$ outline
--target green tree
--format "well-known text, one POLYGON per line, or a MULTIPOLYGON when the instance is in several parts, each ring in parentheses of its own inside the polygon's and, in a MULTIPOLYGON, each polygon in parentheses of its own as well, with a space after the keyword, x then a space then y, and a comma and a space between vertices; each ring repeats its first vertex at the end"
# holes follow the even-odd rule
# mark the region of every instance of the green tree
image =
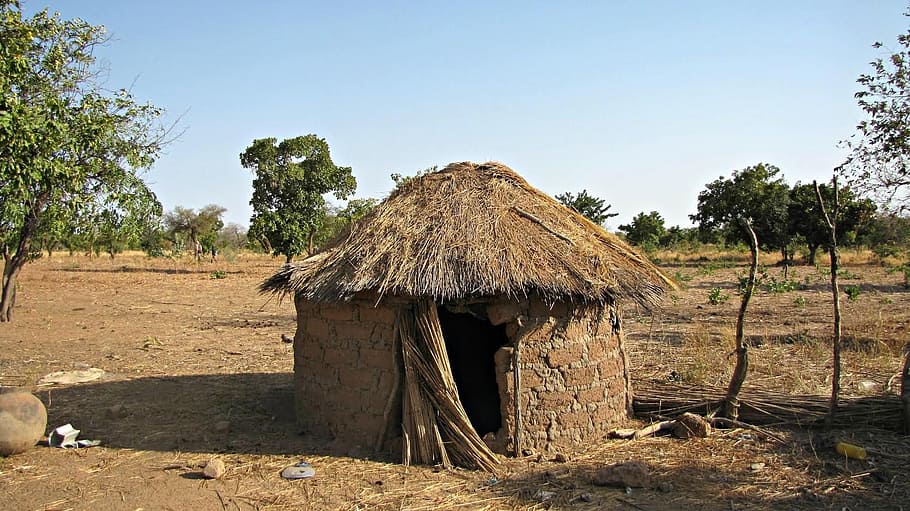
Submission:
POLYGON ((103 27, 93 26, 79 19, 65 20, 44 10, 29 18, 24 18, 17 1, 0 0, 0 168, 0 243, 5 261, 0 299, 0 321, 10 321, 18 277, 23 267, 34 255, 36 237, 49 220, 52 211, 65 209, 78 214, 82 203, 96 200, 100 195, 116 201, 149 191, 138 174, 154 162, 169 132, 159 122, 162 110, 150 104, 138 104, 127 89, 111 92, 96 81, 101 71, 95 63, 94 50, 106 41, 103 27))
POLYGON ((618 213, 609 213, 610 205, 605 203, 605 199, 598 198, 589 194, 585 189, 575 195, 570 192, 568 192, 554 196, 562 204, 573 209, 598 225, 603 225, 606 220, 612 217, 618 216, 618 213))
POLYGON ((218 237, 217 246, 227 248, 234 250, 240 250, 247 246, 248 243, 247 228, 239 224, 231 222, 218 231, 218 237))
POLYGON ((407 175, 399 173, 392 173, 390 176, 395 185, 396 190, 401 188, 411 183, 414 179, 437 171, 439 167, 435 165, 419 171, 413 175, 407 175))
POLYGON ((698 228, 694 227, 685 228, 678 226, 672 226, 667 228, 665 236, 661 240, 660 245, 671 248, 685 248, 691 250, 696 248, 700 244, 698 228))
MULTIPOLYGON (((790 191, 790 199, 788 209, 788 227, 791 237, 798 237, 808 246, 808 263, 814 265, 818 248, 830 249, 830 229, 820 208, 814 186, 797 182, 790 191)), ((839 246, 856 239, 861 234, 860 230, 866 227, 874 216, 876 208, 870 199, 860 199, 847 187, 839 189, 839 200, 840 206, 837 221, 837 241, 839 246)), ((825 202, 832 205, 835 201, 834 191, 831 186, 819 185, 819 189, 825 202)))
POLYGON ((201 253, 211 251, 215 244, 218 237, 218 233, 224 225, 221 217, 227 209, 217 205, 212 204, 201 208, 197 211, 179 206, 175 207, 173 211, 165 215, 164 222, 166 229, 177 243, 177 237, 181 235, 185 236, 188 243, 184 245, 193 251, 197 261, 201 258, 201 253), (194 250, 198 244, 200 251, 194 250))
POLYGON ((352 223, 369 214, 378 203, 377 199, 371 198, 364 199, 352 199, 348 201, 347 205, 343 207, 331 206, 326 205, 326 215, 318 231, 314 242, 317 247, 322 247, 347 229, 352 223))
POLYGON ((705 189, 698 195, 697 213, 689 216, 691 220, 699 225, 699 229, 706 233, 719 232, 727 243, 749 243, 747 236, 740 227, 738 219, 749 220, 759 241, 759 246, 764 250, 780 249, 784 260, 789 260, 788 209, 790 189, 785 182, 779 168, 768 164, 760 163, 738 171, 734 171, 731 178, 720 177, 716 180, 707 184, 705 189))
POLYGON ((332 162, 329 147, 325 140, 311 134, 277 142, 275 138, 256 139, 240 156, 241 165, 255 172, 253 196, 250 202, 254 211, 250 224, 250 236, 276 255, 284 254, 288 263, 295 256, 304 252, 312 253, 317 233, 326 216, 325 194, 332 193, 339 200, 344 200, 356 190, 356 181, 349 167, 339 167, 332 162))
POLYGON ((862 231, 858 241, 871 249, 880 257, 901 257, 910 246, 910 218, 888 214, 877 214, 870 221, 867 228, 862 231))
MULTIPOLYGON (((910 30, 897 36, 897 50, 891 50, 889 56, 871 61, 872 73, 862 75, 856 80, 863 88, 854 95, 860 107, 868 117, 857 125, 857 132, 845 142, 850 151, 849 156, 838 170, 848 178, 851 187, 863 194, 868 194, 889 209, 904 210, 910 205, 910 131, 910 30)), ((873 47, 877 49, 886 47, 880 42, 874 42, 873 47)), ((909 10, 903 16, 910 16, 909 10)))
POLYGON ((653 211, 647 214, 642 212, 633 218, 630 224, 619 225, 618 229, 625 233, 626 238, 631 244, 643 247, 647 250, 656 250, 667 233, 663 218, 657 211, 653 211))

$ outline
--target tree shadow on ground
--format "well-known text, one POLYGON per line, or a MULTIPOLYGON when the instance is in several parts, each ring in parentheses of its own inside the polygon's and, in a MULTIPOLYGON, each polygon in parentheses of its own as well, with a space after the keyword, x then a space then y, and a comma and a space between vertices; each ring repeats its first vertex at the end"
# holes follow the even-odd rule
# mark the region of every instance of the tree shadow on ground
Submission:
POLYGON ((106 447, 154 451, 259 454, 298 454, 349 455, 361 453, 349 446, 336 446, 328 436, 298 435, 295 422, 293 382, 291 373, 240 373, 240 374, 146 377, 122 381, 110 381, 39 390, 37 394, 48 407, 48 430, 67 423, 82 431, 80 438, 101 440, 106 447))
POLYGON ((231 274, 242 274, 246 272, 238 270, 225 270, 214 267, 208 268, 161 268, 121 266, 114 268, 64 268, 54 269, 53 271, 67 272, 72 273, 146 273, 169 274, 211 274, 216 271, 226 275, 231 274))

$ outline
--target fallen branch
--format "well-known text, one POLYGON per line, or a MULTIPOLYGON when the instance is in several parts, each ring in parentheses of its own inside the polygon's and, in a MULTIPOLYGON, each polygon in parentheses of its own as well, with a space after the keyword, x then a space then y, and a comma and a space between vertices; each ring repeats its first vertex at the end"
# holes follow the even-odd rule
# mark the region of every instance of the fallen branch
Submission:
POLYGON ((538 224, 545 230, 551 234, 567 242, 572 245, 575 243, 568 237, 554 230, 548 226, 540 219, 534 215, 516 206, 513 206, 513 210, 521 216, 530 220, 538 224))
POLYGON ((667 420, 651 424, 637 431, 633 435, 632 439, 638 439, 655 435, 659 432, 671 429, 675 426, 676 422, 675 420, 667 420))

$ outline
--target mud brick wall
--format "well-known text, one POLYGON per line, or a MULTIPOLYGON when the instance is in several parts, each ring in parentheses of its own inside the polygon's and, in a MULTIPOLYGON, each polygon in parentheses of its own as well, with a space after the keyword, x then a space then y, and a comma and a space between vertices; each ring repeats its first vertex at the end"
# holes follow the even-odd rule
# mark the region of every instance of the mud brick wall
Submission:
MULTIPOLYGON (((622 335, 619 317, 615 307, 558 303, 552 306, 534 297, 522 304, 490 305, 490 317, 503 322, 507 316, 521 317, 521 321, 509 320, 507 328, 510 338, 520 340, 520 352, 522 430, 521 447, 538 451, 553 451, 572 446, 576 447, 604 439, 608 431, 618 426, 629 416, 630 389, 622 345, 622 335), (510 309, 510 314, 496 314, 503 309, 510 309)), ((514 430, 513 409, 514 390, 511 368, 511 346, 497 355, 497 370, 502 404, 503 426, 497 437, 511 436, 514 430)))
POLYGON ((393 355, 393 341, 395 309, 390 307, 374 307, 375 301, 354 301, 346 303, 313 303, 299 298, 296 302, 297 328, 294 343, 295 402, 298 426, 301 432, 340 439, 357 448, 372 449, 385 424, 384 414, 397 369, 393 355))

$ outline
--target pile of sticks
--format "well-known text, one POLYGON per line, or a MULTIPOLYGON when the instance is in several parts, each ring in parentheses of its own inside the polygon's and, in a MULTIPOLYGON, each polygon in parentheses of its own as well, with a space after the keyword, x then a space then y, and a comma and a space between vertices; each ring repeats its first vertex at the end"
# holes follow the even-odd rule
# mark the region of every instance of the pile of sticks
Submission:
MULTIPOLYGON (((811 395, 794 395, 756 389, 745 389, 740 395, 739 421, 755 425, 817 427, 822 425, 828 412, 829 396, 811 395)), ((721 407, 725 394, 725 389, 674 384, 664 384, 639 382, 636 388, 633 405, 636 415, 654 418, 675 417, 687 412, 708 416, 714 413, 721 407)), ((887 429, 896 429, 902 427, 902 414, 900 397, 891 395, 841 398, 832 425, 836 427, 871 426, 887 429)))
POLYGON ((413 318, 405 312, 399 315, 398 323, 405 373, 403 408, 403 463, 440 464, 448 468, 455 465, 486 470, 492 472, 499 461, 475 431, 459 399, 448 358, 435 304, 431 301, 422 301, 417 304, 413 318))

